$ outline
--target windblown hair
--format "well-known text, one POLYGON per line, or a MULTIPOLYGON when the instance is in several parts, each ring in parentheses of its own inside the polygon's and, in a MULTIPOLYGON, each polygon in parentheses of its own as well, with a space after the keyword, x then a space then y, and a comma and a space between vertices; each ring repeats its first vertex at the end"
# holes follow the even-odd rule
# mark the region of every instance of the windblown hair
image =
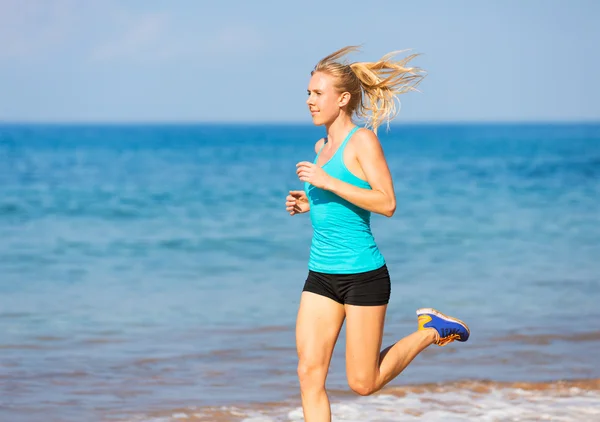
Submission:
POLYGON ((329 74, 335 78, 335 87, 340 93, 349 92, 351 97, 346 109, 350 117, 355 116, 366 122, 366 126, 372 128, 375 133, 380 125, 385 121, 389 122, 398 115, 400 103, 398 97, 401 94, 413 91, 426 75, 422 69, 415 67, 408 67, 408 63, 419 54, 412 54, 400 60, 394 60, 394 56, 404 51, 397 51, 386 54, 378 62, 366 62, 342 63, 337 60, 351 52, 359 51, 358 46, 348 46, 337 51, 320 60, 311 73, 321 72, 329 74))

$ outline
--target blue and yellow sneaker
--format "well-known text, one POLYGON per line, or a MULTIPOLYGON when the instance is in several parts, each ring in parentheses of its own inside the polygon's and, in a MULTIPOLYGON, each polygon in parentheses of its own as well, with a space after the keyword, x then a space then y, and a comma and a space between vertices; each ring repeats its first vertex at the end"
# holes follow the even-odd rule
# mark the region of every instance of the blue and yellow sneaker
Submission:
POLYGON ((435 344, 439 346, 444 346, 456 340, 462 342, 464 342, 468 340, 470 333, 468 326, 463 322, 455 318, 449 317, 434 309, 430 308, 421 308, 416 311, 418 318, 418 329, 421 330, 429 328, 433 328, 438 332, 439 336, 435 344))

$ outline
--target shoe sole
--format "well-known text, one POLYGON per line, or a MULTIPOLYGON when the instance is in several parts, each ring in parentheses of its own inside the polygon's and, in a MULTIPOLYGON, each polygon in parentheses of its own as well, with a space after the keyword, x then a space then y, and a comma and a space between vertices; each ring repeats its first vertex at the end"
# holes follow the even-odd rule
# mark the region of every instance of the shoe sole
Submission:
POLYGON ((431 314, 449 322, 452 322, 457 323, 464 327, 467 331, 470 338, 470 332, 469 328, 466 323, 456 318, 447 316, 440 312, 432 308, 421 308, 416 311, 417 315, 418 316, 424 314, 431 314))

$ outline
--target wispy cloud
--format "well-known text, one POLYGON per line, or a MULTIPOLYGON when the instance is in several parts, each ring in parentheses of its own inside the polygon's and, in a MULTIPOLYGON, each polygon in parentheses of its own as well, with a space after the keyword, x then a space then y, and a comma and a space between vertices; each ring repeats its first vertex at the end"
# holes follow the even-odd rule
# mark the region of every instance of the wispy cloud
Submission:
POLYGON ((167 9, 136 7, 129 3, 108 0, 80 2, 76 0, 0 0, 0 59, 26 60, 35 59, 53 59, 60 53, 63 59, 95 63, 109 63, 156 62, 200 57, 207 60, 225 60, 229 57, 244 57, 265 51, 266 38, 253 23, 239 20, 220 25, 218 21, 202 21, 187 18, 188 13, 195 13, 175 4, 167 9))
POLYGON ((50 2, 41 0, 33 0, 26 2, 18 0, 0 0, 0 59, 32 57, 45 54, 62 45, 68 40, 70 29, 74 20, 72 2, 68 0, 58 0, 50 2))
POLYGON ((206 49, 215 53, 236 54, 251 53, 249 54, 260 52, 265 46, 265 41, 257 29, 249 25, 241 24, 236 26, 231 25, 220 28, 214 35, 209 38, 205 44, 206 49))
POLYGON ((110 41, 93 48, 90 54, 90 59, 94 61, 159 61, 173 59, 180 59, 191 56, 203 55, 207 58, 220 58, 233 55, 238 56, 258 53, 264 48, 265 42, 259 31, 251 26, 245 24, 224 26, 215 30, 203 30, 182 26, 177 26, 174 17, 166 14, 147 14, 136 18, 130 22, 128 27, 110 41))
POLYGON ((147 58, 154 56, 163 56, 165 52, 164 47, 164 39, 167 34, 169 23, 169 18, 167 14, 163 13, 149 13, 137 17, 125 28, 123 32, 108 42, 104 42, 93 48, 90 53, 90 58, 95 61, 107 61, 119 59, 134 59, 142 57, 147 58))

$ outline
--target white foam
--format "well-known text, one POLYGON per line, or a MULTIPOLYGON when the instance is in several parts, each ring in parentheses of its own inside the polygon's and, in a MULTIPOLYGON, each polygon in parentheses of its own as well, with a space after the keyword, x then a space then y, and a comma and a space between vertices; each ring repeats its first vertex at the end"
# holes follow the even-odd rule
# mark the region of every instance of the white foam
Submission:
MULTIPOLYGON (((362 397, 340 403, 332 403, 332 421, 359 422, 385 422, 424 421, 433 422, 476 421, 480 422, 517 421, 521 422, 536 421, 600 421, 600 392, 588 392, 574 388, 560 394, 543 391, 528 391, 512 388, 492 390, 483 394, 465 391, 426 393, 409 393, 402 397, 390 395, 380 395, 369 397, 362 397)), ((242 421, 246 422, 303 421, 301 407, 289 411, 284 415, 253 414, 242 421)))
MULTIPOLYGON (((468 389, 453 389, 449 391, 407 392, 400 396, 388 394, 381 394, 369 397, 359 397, 342 401, 332 400, 332 420, 348 422, 403 422, 407 421, 448 422, 502 422, 517 421, 521 422, 554 421, 559 422, 600 421, 600 391, 589 391, 574 387, 562 389, 558 391, 549 389, 531 390, 509 387, 497 387, 478 392, 468 389)), ((188 412, 173 412, 170 417, 141 417, 128 420, 139 422, 171 422, 189 420, 212 421, 216 411, 221 416, 229 415, 235 420, 246 422, 299 422, 304 420, 301 407, 272 407, 261 409, 223 406, 197 409, 190 407, 188 412)))

